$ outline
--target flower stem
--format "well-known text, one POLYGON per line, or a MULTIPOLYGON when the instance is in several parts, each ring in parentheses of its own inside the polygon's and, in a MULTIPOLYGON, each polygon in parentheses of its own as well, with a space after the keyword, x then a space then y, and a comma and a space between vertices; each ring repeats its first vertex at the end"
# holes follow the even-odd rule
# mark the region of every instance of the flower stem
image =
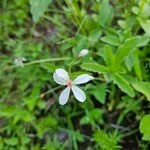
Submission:
POLYGON ((74 63, 78 57, 80 55, 78 55, 75 57, 74 58, 71 63, 69 67, 69 71, 67 72, 69 72, 69 76, 70 76, 72 67, 74 63))

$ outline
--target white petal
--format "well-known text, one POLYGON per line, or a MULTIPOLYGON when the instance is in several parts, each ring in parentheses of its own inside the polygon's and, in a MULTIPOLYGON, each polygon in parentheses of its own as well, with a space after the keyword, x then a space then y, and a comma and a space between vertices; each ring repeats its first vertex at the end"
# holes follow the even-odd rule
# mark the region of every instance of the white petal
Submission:
POLYGON ((68 74, 64 69, 60 68, 58 69, 56 69, 55 72, 57 75, 58 76, 64 79, 65 80, 69 80, 69 75, 68 74))
POLYGON ((67 102, 69 98, 70 91, 70 87, 66 87, 68 88, 65 88, 62 92, 59 97, 59 102, 61 105, 65 105, 67 102))
POLYGON ((57 75, 58 74, 54 73, 53 76, 54 81, 58 84, 62 85, 66 85, 66 80, 65 80, 57 75))
POLYGON ((76 86, 72 86, 72 90, 75 97, 78 101, 83 102, 86 100, 86 96, 84 92, 82 91, 84 90, 82 90, 76 86))
POLYGON ((89 81, 94 79, 95 78, 87 74, 81 74, 83 75, 79 75, 73 82, 73 84, 81 84, 89 82, 89 81))

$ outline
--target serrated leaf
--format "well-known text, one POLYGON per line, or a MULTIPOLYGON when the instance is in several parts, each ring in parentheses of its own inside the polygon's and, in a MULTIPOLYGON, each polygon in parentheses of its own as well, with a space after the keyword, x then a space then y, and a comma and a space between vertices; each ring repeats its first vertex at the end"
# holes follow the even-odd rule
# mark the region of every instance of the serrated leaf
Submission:
POLYGON ((89 71, 100 73, 107 73, 108 72, 107 67, 97 64, 93 63, 85 63, 81 65, 81 69, 82 68, 89 71))
POLYGON ((131 86, 129 84, 122 76, 118 74, 114 74, 113 76, 113 80, 115 84, 117 84, 120 89, 127 94, 132 97, 134 97, 134 95, 135 95, 133 90, 131 86))
POLYGON ((46 10, 47 10, 48 6, 52 1, 53 0, 30 0, 30 4, 31 8, 30 10, 33 18, 34 23, 37 23, 39 21, 40 17, 42 17, 46 10))
POLYGON ((142 93, 146 96, 149 101, 150 101, 150 82, 144 82, 136 81, 132 83, 132 86, 138 91, 142 93))
POLYGON ((137 40, 134 38, 130 38, 128 39, 118 48, 116 53, 115 56, 115 64, 118 65, 128 56, 130 52, 136 48, 137 44, 137 40))
POLYGON ((146 115, 142 118, 142 119, 140 123, 140 132, 144 134, 143 135, 142 139, 148 141, 150 141, 150 114, 146 115))

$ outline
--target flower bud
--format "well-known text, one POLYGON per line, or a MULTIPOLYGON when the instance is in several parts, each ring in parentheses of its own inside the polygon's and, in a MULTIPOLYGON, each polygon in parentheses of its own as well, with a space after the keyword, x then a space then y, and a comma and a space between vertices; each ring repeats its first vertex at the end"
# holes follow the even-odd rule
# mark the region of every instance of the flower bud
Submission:
POLYGON ((89 51, 90 50, 84 49, 82 49, 79 54, 79 57, 83 57, 87 55, 88 55, 89 51))

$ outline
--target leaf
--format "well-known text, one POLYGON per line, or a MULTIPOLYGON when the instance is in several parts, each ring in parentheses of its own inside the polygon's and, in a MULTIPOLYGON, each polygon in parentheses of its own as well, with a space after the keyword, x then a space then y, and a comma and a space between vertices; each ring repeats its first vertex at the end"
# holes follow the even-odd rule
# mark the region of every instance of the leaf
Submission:
POLYGON ((146 96, 149 101, 150 101, 150 82, 146 82, 136 81, 132 83, 132 86, 138 91, 142 93, 146 96))
POLYGON ((119 46, 121 44, 119 38, 117 36, 113 35, 109 35, 102 37, 101 40, 106 43, 114 46, 119 46))
POLYGON ((120 149, 120 146, 117 144, 118 140, 117 136, 114 134, 115 135, 111 134, 108 134, 103 131, 99 130, 98 130, 94 133, 93 137, 94 141, 99 145, 101 149, 106 150, 115 150, 120 149))
POLYGON ((136 48, 137 44, 137 40, 134 38, 130 38, 126 40, 117 50, 117 51, 115 55, 115 64, 118 65, 126 58, 124 57, 127 57, 130 52, 136 48))
POLYGON ((118 74, 114 74, 113 76, 113 80, 115 84, 116 83, 120 89, 130 96, 133 97, 135 96, 133 95, 135 95, 133 90, 131 86, 129 84, 122 76, 118 74))
POLYGON ((140 66, 140 61, 138 55, 139 54, 135 51, 133 54, 133 66, 136 74, 139 79, 142 80, 142 72, 140 66))
POLYGON ((104 48, 104 53, 103 57, 105 62, 107 66, 113 66, 114 62, 114 55, 111 48, 110 47, 106 45, 104 48))
POLYGON ((86 47, 87 49, 89 46, 88 38, 86 36, 80 35, 77 37, 76 43, 78 43, 76 47, 75 45, 73 49, 72 49, 74 56, 78 54, 76 53, 78 53, 83 49, 86 47))
POLYGON ((42 17, 47 9, 49 4, 53 1, 51 0, 30 0, 30 4, 31 8, 30 10, 33 18, 34 23, 37 23, 39 21, 40 17, 42 17))
POLYGON ((18 145, 19 141, 17 137, 11 137, 13 138, 5 139, 5 143, 7 143, 9 145, 13 146, 18 145))
POLYGON ((93 46, 98 42, 100 37, 102 33, 102 31, 101 30, 97 28, 98 29, 94 29, 90 32, 89 37, 88 39, 91 46, 93 46))
POLYGON ((41 65, 46 71, 51 73, 55 71, 55 69, 57 69, 56 65, 55 65, 51 63, 42 63, 41 65))
POLYGON ((81 69, 82 68, 89 71, 101 73, 105 73, 108 72, 107 67, 97 64, 93 63, 85 63, 81 65, 81 69))
POLYGON ((57 126, 57 122, 56 122, 55 118, 49 115, 48 117, 42 118, 39 122, 37 126, 38 126, 37 131, 38 129, 38 136, 41 137, 42 137, 43 134, 48 131, 52 128, 55 128, 57 126))
POLYGON ((82 142, 84 141, 84 138, 82 134, 81 134, 79 130, 75 131, 73 131, 73 134, 77 140, 77 141, 82 142))
POLYGON ((150 38, 147 36, 137 36, 135 37, 137 41, 137 47, 139 47, 146 46, 150 40, 150 38))
POLYGON ((143 135, 142 139, 148 141, 150 141, 150 114, 146 115, 142 118, 142 119, 140 123, 140 132, 144 134, 143 135))
POLYGON ((101 109, 95 108, 89 111, 86 111, 86 115, 81 118, 80 123, 81 125, 92 124, 92 125, 96 123, 95 122, 103 123, 102 115, 103 111, 101 109))
POLYGON ((97 100, 101 103, 104 104, 105 103, 106 91, 106 84, 100 84, 96 86, 95 86, 93 90, 92 91, 92 92, 96 99, 97 100))
POLYGON ((99 11, 98 19, 101 25, 108 25, 111 21, 113 17, 113 12, 114 12, 112 7, 109 3, 109 0, 103 0, 100 6, 99 11))
POLYGON ((126 57, 124 61, 125 61, 125 64, 129 72, 130 71, 131 71, 133 67, 133 53, 130 54, 126 57))
POLYGON ((150 37, 150 20, 140 20, 140 24, 145 32, 146 34, 146 35, 150 37))
POLYGON ((89 116, 86 115, 82 117, 80 121, 80 124, 83 125, 90 124, 91 121, 89 120, 91 120, 89 116))

